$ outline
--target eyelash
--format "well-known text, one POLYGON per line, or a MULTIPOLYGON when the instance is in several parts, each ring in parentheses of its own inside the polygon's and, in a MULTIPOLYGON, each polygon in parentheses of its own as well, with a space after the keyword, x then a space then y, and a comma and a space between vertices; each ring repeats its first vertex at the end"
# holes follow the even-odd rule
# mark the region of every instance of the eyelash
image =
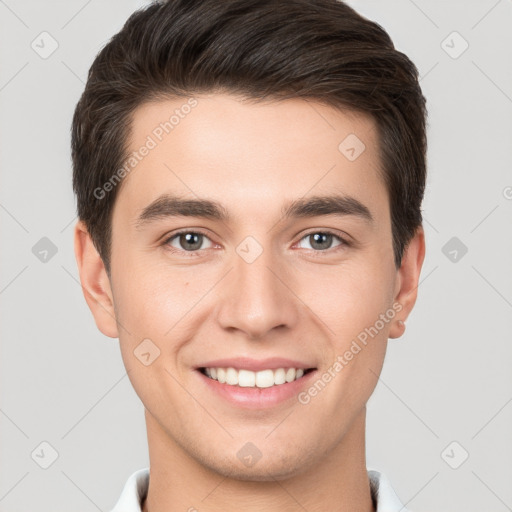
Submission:
MULTIPOLYGON (((201 256, 201 252, 207 249, 202 249, 194 251, 187 251, 175 248, 168 245, 172 240, 183 234, 199 234, 209 239, 210 239, 206 233, 199 229, 191 230, 193 229, 184 229, 174 233, 165 239, 162 244, 166 249, 173 253, 185 254, 188 257, 196 257, 201 256)), ((353 245, 345 239, 341 234, 341 232, 330 230, 317 230, 319 229, 308 232, 297 241, 300 242, 305 238, 313 234, 319 233, 333 236, 338 239, 341 243, 336 247, 323 250, 319 250, 309 249, 309 251, 313 251, 313 253, 326 253, 331 254, 336 251, 353 245)))

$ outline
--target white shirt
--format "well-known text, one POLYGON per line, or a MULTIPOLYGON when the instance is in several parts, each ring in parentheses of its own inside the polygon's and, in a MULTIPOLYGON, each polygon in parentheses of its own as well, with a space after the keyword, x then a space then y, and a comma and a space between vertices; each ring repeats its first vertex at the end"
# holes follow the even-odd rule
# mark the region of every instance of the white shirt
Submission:
MULTIPOLYGON (((147 494, 149 482, 149 468, 144 468, 133 473, 128 479, 114 508, 110 512, 141 512, 142 501, 147 494)), ((376 504, 376 512, 408 512, 402 504, 400 500, 391 486, 389 481, 383 473, 373 469, 367 469, 370 483, 371 494, 376 504)))

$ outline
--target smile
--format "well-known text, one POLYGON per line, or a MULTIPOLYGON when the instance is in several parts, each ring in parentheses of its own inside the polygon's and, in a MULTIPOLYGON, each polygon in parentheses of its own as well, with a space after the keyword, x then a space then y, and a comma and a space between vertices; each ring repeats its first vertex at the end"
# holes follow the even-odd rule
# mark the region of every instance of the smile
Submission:
POLYGON ((255 372, 250 370, 242 369, 238 370, 232 367, 225 368, 219 367, 213 367, 209 368, 200 368, 199 371, 211 379, 227 385, 232 386, 259 388, 266 388, 278 386, 298 380, 306 374, 314 370, 313 368, 306 369, 300 368, 289 368, 267 369, 255 372))

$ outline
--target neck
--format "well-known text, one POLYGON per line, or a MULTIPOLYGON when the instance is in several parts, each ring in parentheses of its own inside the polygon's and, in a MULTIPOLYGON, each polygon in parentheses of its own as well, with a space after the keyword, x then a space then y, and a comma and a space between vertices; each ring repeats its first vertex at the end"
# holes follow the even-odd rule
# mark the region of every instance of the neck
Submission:
POLYGON ((323 458, 300 473, 283 479, 272 477, 265 481, 257 481, 236 479, 225 476, 200 463, 188 453, 172 438, 162 428, 146 409, 146 417, 150 462, 150 481, 147 495, 142 508, 143 512, 173 512, 177 511, 198 512, 232 512, 242 510, 246 512, 259 512, 263 510, 270 512, 318 512, 327 510, 339 512, 374 512, 366 466, 365 447, 365 429, 366 409, 364 408, 334 448, 323 458))

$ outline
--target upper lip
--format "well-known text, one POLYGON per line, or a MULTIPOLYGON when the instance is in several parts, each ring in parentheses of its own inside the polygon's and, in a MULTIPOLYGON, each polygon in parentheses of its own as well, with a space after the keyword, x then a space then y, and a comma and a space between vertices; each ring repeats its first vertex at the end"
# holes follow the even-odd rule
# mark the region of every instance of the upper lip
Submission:
POLYGON ((244 369, 254 371, 260 371, 268 369, 290 368, 305 369, 315 368, 314 365, 291 359, 278 357, 274 357, 260 360, 243 357, 233 358, 219 359, 206 362, 196 366, 196 369, 203 368, 227 368, 231 367, 237 369, 244 369))

